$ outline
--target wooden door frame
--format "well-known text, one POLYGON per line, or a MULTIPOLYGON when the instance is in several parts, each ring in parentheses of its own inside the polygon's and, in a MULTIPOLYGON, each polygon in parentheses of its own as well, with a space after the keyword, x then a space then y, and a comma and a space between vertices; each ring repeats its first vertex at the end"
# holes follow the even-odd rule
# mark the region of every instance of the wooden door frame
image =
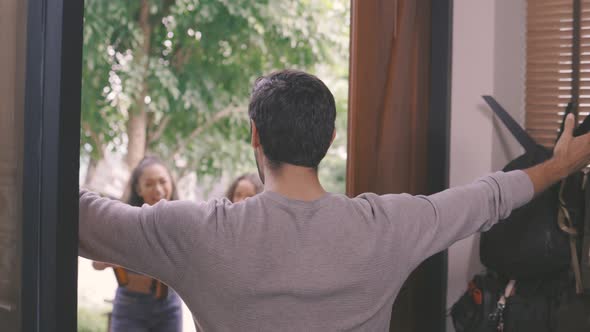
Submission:
MULTIPOLYGON (((428 187, 430 194, 442 191, 449 187, 450 147, 451 89, 452 37, 453 19, 453 0, 431 0, 431 57, 430 96, 428 132, 428 187)), ((437 282, 426 286, 436 295, 432 300, 438 302, 440 310, 437 317, 433 317, 439 326, 438 331, 444 332, 446 329, 447 311, 448 253, 446 249, 425 262, 429 273, 441 275, 437 282)))
POLYGON ((27 29, 22 35, 27 38, 26 76, 25 91, 23 183, 22 280, 21 288, 22 331, 29 332, 75 331, 77 327, 77 267, 78 237, 78 189, 82 55, 82 37, 84 0, 27 0, 27 29))
MULTIPOLYGON (((84 0, 28 0, 25 123, 25 140, 23 168, 23 252, 22 277, 22 331, 72 331, 76 330, 77 294, 78 187, 82 54, 83 44, 82 37, 84 0)), ((429 167, 428 176, 429 191, 436 192, 448 187, 450 121, 450 90, 452 38, 452 0, 432 0, 432 18, 431 69, 428 150, 429 167)), ((447 268, 446 252, 427 260, 427 268, 440 277, 430 284, 432 300, 440 304, 440 316, 432 317, 443 332, 445 327, 447 268)))

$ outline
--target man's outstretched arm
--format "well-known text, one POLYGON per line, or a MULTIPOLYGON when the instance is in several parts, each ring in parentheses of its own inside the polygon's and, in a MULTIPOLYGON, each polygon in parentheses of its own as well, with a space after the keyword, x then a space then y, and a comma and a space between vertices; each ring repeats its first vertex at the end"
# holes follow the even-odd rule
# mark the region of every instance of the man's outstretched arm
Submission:
POLYGON ((169 284, 173 284, 178 281, 186 263, 186 256, 190 253, 199 229, 199 225, 205 222, 208 206, 204 203, 197 203, 185 201, 161 201, 153 206, 133 207, 115 200, 103 198, 92 192, 80 190, 79 209, 79 255, 86 258, 118 265, 152 276, 169 284))
POLYGON ((452 188, 430 196, 392 195, 381 196, 375 203, 374 211, 383 213, 384 217, 391 223, 394 231, 394 241, 399 244, 398 252, 412 253, 412 268, 426 258, 448 247, 455 242, 479 231, 487 230, 500 220, 508 217, 512 210, 524 205, 534 197, 570 174, 582 168, 590 162, 590 134, 577 137, 572 137, 574 124, 573 117, 567 117, 564 132, 556 145, 553 157, 546 162, 522 171, 500 172, 484 177, 471 184, 452 188))

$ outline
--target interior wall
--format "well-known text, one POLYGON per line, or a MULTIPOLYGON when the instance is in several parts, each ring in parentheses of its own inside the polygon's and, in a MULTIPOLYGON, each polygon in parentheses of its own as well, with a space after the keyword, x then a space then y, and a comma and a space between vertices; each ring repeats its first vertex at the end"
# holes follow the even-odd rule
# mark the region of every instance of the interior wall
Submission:
MULTIPOLYGON (((450 187, 469 183, 487 173, 501 169, 507 162, 520 154, 518 145, 496 119, 481 97, 486 94, 492 95, 522 124, 524 120, 525 29, 525 12, 526 0, 454 0, 453 21, 451 123, 450 158, 450 187)), ((447 308, 450 308, 465 291, 469 280, 476 274, 485 270, 479 259, 479 236, 476 235, 457 242, 448 250, 447 308)), ((447 331, 454 331, 450 319, 447 323, 447 331)))
MULTIPOLYGON (((451 187, 469 183, 478 177, 491 171, 492 137, 492 116, 485 106, 481 95, 493 93, 494 83, 494 19, 495 9, 492 1, 484 0, 454 0, 453 19, 453 40, 451 114, 450 169, 449 183, 451 187)), ((447 307, 450 308, 465 290, 468 280, 482 269, 478 254, 478 236, 472 236, 454 244, 448 251, 447 307)))
MULTIPOLYGON (((495 0, 496 14, 495 20, 494 55, 494 97, 518 123, 524 126, 525 112, 526 36, 526 0, 495 0)), ((492 170, 501 170, 508 162, 524 152, 522 148, 499 120, 496 116, 493 121, 492 152, 492 170)))

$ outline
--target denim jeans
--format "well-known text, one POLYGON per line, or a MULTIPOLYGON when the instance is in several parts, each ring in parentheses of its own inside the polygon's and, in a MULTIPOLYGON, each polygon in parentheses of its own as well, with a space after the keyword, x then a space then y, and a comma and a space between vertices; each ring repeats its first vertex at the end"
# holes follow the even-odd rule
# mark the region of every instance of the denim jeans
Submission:
POLYGON ((178 332, 182 331, 182 305, 179 297, 173 290, 169 288, 167 297, 163 299, 157 299, 152 295, 133 292, 128 290, 123 287, 118 287, 117 289, 112 311, 111 326, 112 332, 178 332))

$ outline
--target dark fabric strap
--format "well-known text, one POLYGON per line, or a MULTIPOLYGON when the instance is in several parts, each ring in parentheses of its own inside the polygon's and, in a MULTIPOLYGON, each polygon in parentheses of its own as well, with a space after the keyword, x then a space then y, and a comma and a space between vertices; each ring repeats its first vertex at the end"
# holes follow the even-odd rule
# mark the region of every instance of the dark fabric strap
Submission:
POLYGON ((515 138, 519 143, 525 150, 527 152, 531 153, 539 149, 538 144, 526 132, 510 115, 493 97, 485 95, 483 98, 493 111, 500 119, 515 138))
MULTIPOLYGON (((155 298, 160 299, 166 298, 168 293, 168 289, 167 285, 156 279, 151 278, 151 285, 149 289, 145 289, 140 292, 143 293, 148 294, 153 294, 155 298)), ((127 286, 131 287, 129 283, 129 271, 124 268, 120 267, 115 267, 113 268, 117 281, 118 285, 122 287, 127 287, 127 286)))
POLYGON ((579 136, 587 133, 590 132, 590 116, 587 116, 584 120, 574 131, 574 136, 579 136))

